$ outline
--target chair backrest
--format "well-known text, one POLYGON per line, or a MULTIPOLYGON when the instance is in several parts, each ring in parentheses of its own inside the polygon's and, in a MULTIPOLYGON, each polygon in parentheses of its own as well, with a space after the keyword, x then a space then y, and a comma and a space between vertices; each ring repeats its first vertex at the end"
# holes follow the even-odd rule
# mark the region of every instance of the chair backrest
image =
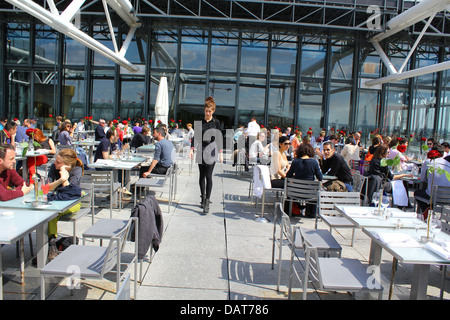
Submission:
POLYGON ((335 204, 348 205, 355 205, 360 206, 360 192, 341 192, 319 191, 319 215, 340 215, 339 212, 334 208, 335 204))
POLYGON ((435 206, 435 210, 440 213, 440 219, 442 223, 442 231, 448 234, 450 234, 450 208, 448 205, 444 205, 437 203, 435 206))
POLYGON ((283 202, 287 200, 290 201, 302 201, 311 204, 318 203, 318 197, 319 191, 321 187, 321 182, 314 180, 304 180, 292 178, 285 178, 285 190, 283 198, 283 202))
POLYGON ((359 161, 352 159, 350 159, 349 164, 350 169, 355 170, 359 170, 359 161))
POLYGON ((433 197, 433 204, 448 205, 450 205, 450 187, 442 186, 433 186, 433 193, 432 191, 433 197))
POLYGON ((81 207, 84 208, 90 208, 91 210, 92 215, 93 213, 94 195, 94 184, 89 184, 91 185, 87 188, 82 188, 84 193, 86 193, 84 197, 82 197, 81 203, 81 207))
POLYGON ((370 162, 371 161, 367 161, 365 160, 363 165, 364 169, 364 173, 368 173, 369 172, 370 162))
POLYGON ((115 236, 111 238, 108 248, 105 254, 105 258, 101 273, 101 276, 109 272, 117 265, 118 270, 120 270, 120 255, 130 232, 133 219, 129 219, 129 220, 124 228, 118 232, 115 236))
POLYGON ((317 248, 315 248, 305 243, 304 247, 305 253, 305 261, 306 265, 305 272, 305 282, 309 272, 310 279, 314 282, 319 283, 320 287, 323 287, 320 275, 320 268, 317 248))
POLYGON ((113 171, 104 171, 88 170, 90 171, 85 171, 82 177, 81 182, 81 187, 87 189, 93 184, 95 188, 94 189, 95 193, 104 192, 110 192, 112 188, 114 180, 113 171))

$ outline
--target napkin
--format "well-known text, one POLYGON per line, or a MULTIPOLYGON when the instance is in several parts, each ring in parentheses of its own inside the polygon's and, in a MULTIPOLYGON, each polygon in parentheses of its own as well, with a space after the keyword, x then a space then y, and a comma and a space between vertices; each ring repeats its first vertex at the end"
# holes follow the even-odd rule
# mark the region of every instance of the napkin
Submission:
POLYGON ((413 238, 408 234, 394 232, 392 233, 378 233, 378 239, 385 243, 386 244, 392 247, 421 247, 420 243, 419 243, 413 238))
POLYGON ((425 245, 426 248, 440 256, 445 259, 450 260, 450 242, 444 241, 437 241, 435 242, 430 242, 425 245))
POLYGON ((392 210, 391 213, 393 218, 413 218, 417 217, 417 214, 414 212, 404 212, 400 210, 392 210))

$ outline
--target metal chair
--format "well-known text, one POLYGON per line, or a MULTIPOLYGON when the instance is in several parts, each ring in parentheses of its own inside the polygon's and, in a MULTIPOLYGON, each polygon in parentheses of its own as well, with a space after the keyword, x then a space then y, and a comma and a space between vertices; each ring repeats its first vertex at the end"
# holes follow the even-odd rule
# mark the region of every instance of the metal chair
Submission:
POLYGON ((175 199, 176 192, 177 186, 177 177, 178 167, 176 163, 173 163, 173 165, 167 169, 166 174, 156 174, 152 173, 146 178, 140 178, 136 181, 134 191, 134 205, 136 205, 137 199, 137 188, 155 188, 153 187, 161 188, 165 187, 167 181, 169 181, 169 188, 168 209, 168 213, 170 213, 170 209, 172 205, 172 200, 175 199))
MULTIPOLYGON (((285 178, 285 185, 283 197, 283 201, 282 202, 284 206, 287 200, 289 203, 289 213, 293 212, 292 211, 292 202, 298 202, 303 205, 307 204, 318 205, 318 196, 321 186, 321 181, 313 180, 304 180, 292 178, 285 178)), ((316 210, 316 217, 317 215, 317 208, 316 210)))
MULTIPOLYGON (((440 214, 440 217, 442 225, 442 231, 448 234, 450 234, 450 209, 448 205, 448 203, 437 202, 440 197, 438 196, 432 201, 436 201, 433 207, 436 213, 440 214)), ((447 265, 443 265, 442 268, 442 273, 440 289, 440 299, 443 299, 445 284, 446 280, 450 280, 450 279, 447 275, 447 265)), ((445 198, 445 202, 449 202, 449 198, 445 198)), ((441 195, 445 194, 443 192, 441 195)))
MULTIPOLYGON (((131 224, 134 220, 136 224, 138 219, 130 219, 125 227, 120 230, 115 236, 111 238, 108 247, 79 245, 71 245, 54 259, 42 268, 40 272, 41 278, 41 300, 46 300, 45 289, 45 279, 48 277, 68 277, 70 282, 69 289, 73 290, 77 285, 78 279, 103 279, 106 274, 115 270, 116 274, 116 293, 119 293, 121 280, 128 274, 129 266, 134 263, 136 273, 137 269, 137 241, 135 244, 134 258, 123 272, 121 270, 122 261, 121 256, 128 236, 131 229, 131 224)), ((135 289, 136 291, 136 275, 135 277, 135 289)), ((138 292, 135 291, 135 299, 138 292)))
POLYGON ((357 171, 352 170, 353 186, 353 191, 355 192, 359 192, 362 200, 363 205, 364 204, 368 204, 368 177, 362 175, 357 171))
POLYGON ((59 220, 65 222, 73 222, 73 243, 76 243, 76 224, 78 220, 86 215, 86 214, 91 213, 92 225, 94 224, 94 186, 92 183, 89 188, 87 193, 82 196, 81 207, 78 211, 71 214, 62 215, 59 220))
POLYGON ((113 201, 117 201, 117 196, 120 189, 121 191, 121 184, 114 181, 114 176, 113 171, 105 171, 89 170, 84 172, 81 181, 81 187, 85 189, 86 188, 90 188, 91 185, 94 185, 94 202, 95 200, 95 196, 110 196, 110 218, 112 218, 113 205, 113 201))
POLYGON ((317 230, 301 229, 297 227, 293 229, 290 218, 283 210, 281 203, 275 203, 275 217, 273 230, 272 257, 272 269, 274 268, 275 252, 276 247, 279 247, 278 262, 277 290, 278 292, 281 279, 281 270, 282 252, 283 244, 286 243, 291 248, 290 267, 289 275, 288 296, 290 300, 292 287, 292 277, 293 271, 299 280, 301 280, 293 265, 294 256, 296 255, 295 250, 298 249, 302 249, 303 243, 298 236, 296 238, 294 232, 301 231, 305 241, 317 248, 320 251, 324 253, 324 256, 330 256, 330 253, 336 253, 339 257, 341 256, 342 248, 328 230, 317 230), (277 238, 276 231, 277 224, 280 224, 279 238, 277 238))
POLYGON ((253 173, 253 190, 256 197, 255 206, 257 206, 258 202, 258 198, 261 198, 262 203, 261 212, 261 218, 265 217, 264 216, 266 197, 266 192, 272 192, 283 193, 285 188, 272 188, 270 176, 269 166, 265 165, 255 165, 253 173))
POLYGON ((332 233, 332 229, 341 228, 352 228, 352 237, 351 244, 353 247, 354 237, 355 225, 345 217, 340 214, 335 208, 335 204, 340 204, 360 206, 360 192, 339 192, 319 191, 319 213, 316 217, 315 228, 317 229, 319 216, 322 221, 328 225, 332 233))
POLYGON ((313 282, 318 283, 318 289, 324 291, 344 291, 353 293, 360 292, 374 292, 378 293, 378 299, 382 300, 383 289, 382 285, 377 280, 372 273, 368 273, 369 266, 362 264, 359 260, 355 259, 338 258, 334 257, 322 258, 318 256, 318 249, 309 244, 305 241, 305 245, 306 265, 303 284, 303 300, 307 300, 308 278, 313 282))

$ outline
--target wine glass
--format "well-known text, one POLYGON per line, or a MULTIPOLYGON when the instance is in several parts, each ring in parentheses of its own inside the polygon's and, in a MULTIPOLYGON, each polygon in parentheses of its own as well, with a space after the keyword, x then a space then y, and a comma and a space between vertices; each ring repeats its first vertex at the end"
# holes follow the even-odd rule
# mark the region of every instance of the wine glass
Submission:
POLYGON ((136 148, 135 147, 131 147, 131 152, 132 154, 136 153, 136 148))
POLYGON ((421 225, 422 225, 422 221, 419 219, 417 218, 413 220, 413 224, 415 229, 416 235, 420 241, 420 237, 418 235, 419 230, 421 225))
POLYGON ((436 218, 433 217, 431 221, 431 230, 433 237, 433 242, 435 242, 435 238, 437 234, 441 231, 442 227, 442 224, 440 219, 436 218))
MULTIPOLYGON (((386 213, 386 211, 389 206, 391 202, 391 197, 386 195, 384 195, 381 200, 381 205, 383 209, 383 212, 386 213)), ((387 215, 386 218, 388 218, 387 215)))
POLYGON ((379 201, 379 194, 378 192, 374 192, 372 197, 372 201, 375 205, 375 209, 376 207, 375 211, 375 213, 378 207, 379 201))

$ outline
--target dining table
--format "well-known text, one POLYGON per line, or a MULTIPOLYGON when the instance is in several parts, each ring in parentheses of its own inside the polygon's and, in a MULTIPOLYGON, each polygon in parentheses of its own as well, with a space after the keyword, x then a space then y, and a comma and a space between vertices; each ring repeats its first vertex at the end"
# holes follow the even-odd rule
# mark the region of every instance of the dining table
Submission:
MULTIPOLYGON (((73 200, 61 201, 51 201, 49 202, 39 201, 37 206, 33 205, 35 198, 35 193, 32 191, 21 197, 6 201, 0 202, 0 297, 0 301, 3 296, 2 267, 2 261, 1 245, 6 244, 13 244, 18 240, 20 245, 20 250, 23 250, 23 237, 36 229, 36 246, 37 268, 42 268, 46 263, 48 252, 48 222, 59 215, 58 214, 64 212, 81 201, 82 197, 73 200)), ((21 255, 20 269, 22 284, 24 281, 24 264, 23 255, 21 255)))
MULTIPOLYGON (((136 168, 142 163, 147 161, 148 158, 133 154, 132 156, 124 156, 120 158, 116 159, 99 159, 94 163, 88 165, 89 168, 96 169, 103 169, 112 170, 114 175, 114 181, 117 182, 120 174, 122 174, 122 179, 121 188, 126 187, 129 191, 130 187, 130 172, 136 168)), ((122 201, 119 201, 119 208, 122 209, 122 201)), ((123 201, 123 194, 124 193, 120 192, 122 199, 123 201)))
POLYGON ((15 160, 17 161, 21 161, 22 163, 22 178, 26 181, 30 180, 29 179, 28 170, 28 164, 27 162, 28 158, 32 157, 36 157, 42 155, 46 155, 50 154, 50 150, 44 149, 40 149, 31 151, 27 151, 24 155, 22 152, 22 150, 18 149, 16 151, 15 160))
POLYGON ((422 238, 428 234, 427 223, 418 219, 416 213, 412 212, 405 212, 397 208, 387 208, 389 215, 382 215, 377 212, 378 208, 370 207, 343 205, 335 205, 336 210, 343 215, 371 239, 369 259, 369 265, 380 266, 383 249, 394 257, 393 270, 397 262, 413 265, 413 272, 411 280, 410 300, 421 300, 426 298, 429 271, 431 265, 450 265, 450 235, 444 232, 440 232, 436 237, 436 241, 423 243, 422 238), (442 248, 440 244, 445 244, 442 248))
POLYGON ((94 162, 94 147, 98 146, 100 143, 100 141, 96 141, 92 138, 88 139, 85 139, 77 141, 72 141, 72 144, 79 147, 86 147, 88 150, 88 156, 89 160, 91 163, 94 162))

